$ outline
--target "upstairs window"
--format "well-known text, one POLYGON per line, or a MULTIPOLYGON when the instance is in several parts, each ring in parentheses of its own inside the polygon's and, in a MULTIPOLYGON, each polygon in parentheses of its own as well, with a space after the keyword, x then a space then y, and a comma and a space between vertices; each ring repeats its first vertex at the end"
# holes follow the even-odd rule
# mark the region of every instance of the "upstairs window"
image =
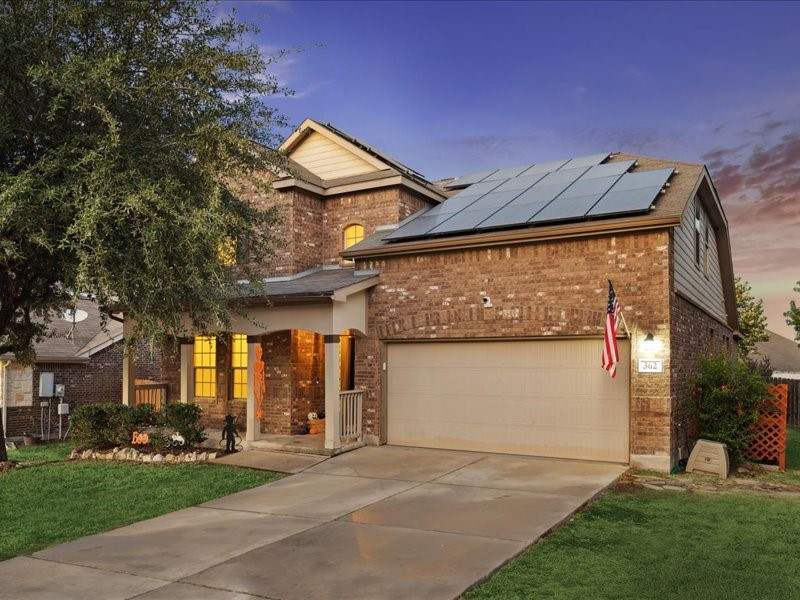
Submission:
POLYGON ((231 237, 227 237, 217 245, 217 258, 220 263, 227 266, 235 265, 237 262, 237 247, 236 240, 231 237))
POLYGON ((364 227, 359 224, 353 224, 348 226, 344 230, 344 244, 343 246, 345 249, 363 240, 364 238, 364 227))
POLYGON ((247 399, 247 384, 248 378, 247 374, 248 360, 248 355, 247 336, 243 334, 233 334, 231 337, 231 395, 232 399, 247 399))
POLYGON ((707 223, 705 227, 704 260, 704 273, 706 277, 710 277, 710 227, 707 223))
POLYGON ((695 219, 694 223, 695 235, 695 261, 699 269, 701 262, 701 243, 702 221, 701 209, 697 200, 695 202, 695 219))
POLYGON ((215 388, 216 386, 216 338, 213 336, 196 336, 194 340, 194 393, 195 397, 212 398, 216 396, 215 388))

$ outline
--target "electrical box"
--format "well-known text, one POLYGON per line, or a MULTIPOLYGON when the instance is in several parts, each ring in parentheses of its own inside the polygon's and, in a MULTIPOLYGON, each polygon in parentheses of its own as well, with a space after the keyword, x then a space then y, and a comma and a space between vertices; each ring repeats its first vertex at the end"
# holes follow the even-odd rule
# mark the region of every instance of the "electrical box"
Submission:
POLYGON ((39 391, 38 395, 41 397, 52 397, 54 394, 54 373, 50 372, 40 372, 39 387, 39 391))
POLYGON ((69 404, 61 402, 57 405, 58 407, 58 414, 61 415, 69 415, 69 404))
POLYGON ((61 398, 65 397, 65 384, 55 384, 54 389, 54 396, 61 398))

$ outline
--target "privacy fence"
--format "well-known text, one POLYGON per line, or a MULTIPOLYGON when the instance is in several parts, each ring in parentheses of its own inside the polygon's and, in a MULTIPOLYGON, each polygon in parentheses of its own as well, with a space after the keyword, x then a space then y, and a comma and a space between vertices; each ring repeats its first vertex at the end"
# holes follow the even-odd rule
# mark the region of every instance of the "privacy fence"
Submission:
POLYGON ((787 424, 791 427, 800 427, 800 380, 796 379, 775 378, 771 378, 771 383, 775 385, 782 384, 786 384, 788 389, 787 406, 787 424))

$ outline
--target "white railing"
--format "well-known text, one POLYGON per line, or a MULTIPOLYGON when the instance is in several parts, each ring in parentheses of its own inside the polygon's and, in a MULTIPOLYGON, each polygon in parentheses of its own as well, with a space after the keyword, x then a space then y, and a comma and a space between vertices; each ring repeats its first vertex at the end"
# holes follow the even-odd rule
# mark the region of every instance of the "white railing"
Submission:
POLYGON ((364 390, 348 390, 340 392, 340 434, 341 440, 360 440, 362 433, 362 413, 364 390))

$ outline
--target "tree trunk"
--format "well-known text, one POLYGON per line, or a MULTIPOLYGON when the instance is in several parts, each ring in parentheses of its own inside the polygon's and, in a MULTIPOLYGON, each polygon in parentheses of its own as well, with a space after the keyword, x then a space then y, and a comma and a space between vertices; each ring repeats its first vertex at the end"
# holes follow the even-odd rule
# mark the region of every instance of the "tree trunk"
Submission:
MULTIPOLYGON (((3 427, 2 418, 0 418, 0 462, 8 461, 8 457, 5 442, 5 433, 3 427)), ((5 403, 5 398, 3 400, 5 403)))

